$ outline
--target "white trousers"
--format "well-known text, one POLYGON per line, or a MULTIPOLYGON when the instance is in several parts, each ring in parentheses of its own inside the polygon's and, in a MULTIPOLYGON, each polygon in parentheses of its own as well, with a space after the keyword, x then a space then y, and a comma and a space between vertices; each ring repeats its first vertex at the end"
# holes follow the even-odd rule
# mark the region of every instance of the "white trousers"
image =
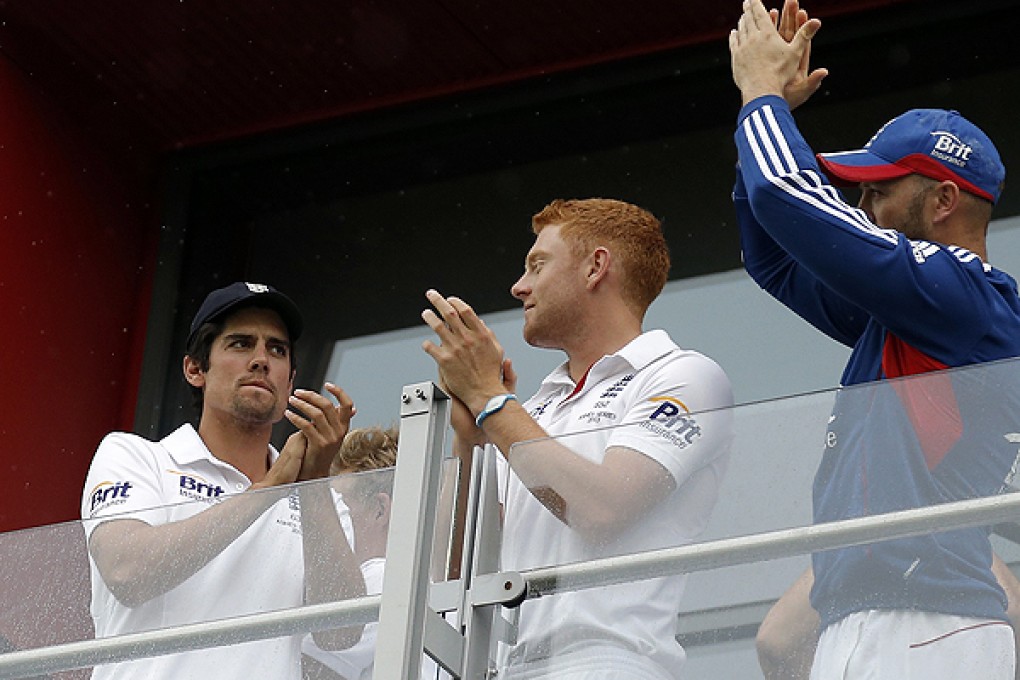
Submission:
POLYGON ((873 610, 852 614, 826 628, 820 637, 810 676, 811 680, 1014 680, 1015 645, 1012 627, 1007 622, 904 610, 873 610))
POLYGON ((500 671, 496 677, 500 680, 676 680, 680 675, 669 672, 647 658, 631 650, 609 645, 593 645, 586 642, 568 646, 548 658, 515 665, 500 671))

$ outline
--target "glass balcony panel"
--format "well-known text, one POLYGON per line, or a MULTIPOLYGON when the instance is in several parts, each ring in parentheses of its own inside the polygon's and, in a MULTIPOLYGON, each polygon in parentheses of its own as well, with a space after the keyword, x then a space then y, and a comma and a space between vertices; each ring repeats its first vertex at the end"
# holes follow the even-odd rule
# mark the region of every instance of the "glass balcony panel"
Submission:
MULTIPOLYGON (((501 679, 522 677, 521 669, 594 667, 619 677, 672 678, 682 668, 687 677, 760 677, 754 645, 756 628, 774 602, 810 564, 808 554, 738 558, 732 566, 712 566, 686 574, 662 566, 674 549, 705 554, 724 540, 752 539, 765 532, 811 525, 812 491, 817 469, 848 469, 828 491, 836 499, 820 506, 835 519, 927 507, 1013 492, 1020 446, 1020 363, 1012 360, 749 404, 711 413, 677 414, 666 408, 647 420, 516 445, 499 470, 504 522, 501 566, 543 585, 519 608, 501 612, 509 625, 495 655, 501 679), (652 468, 621 466, 611 486, 586 485, 572 458, 584 454, 598 464, 606 447, 639 448, 648 437, 664 439, 680 451, 680 484, 672 490, 652 468), (581 586, 570 585, 582 570, 591 572, 581 586), (714 447, 700 451, 696 444, 710 437, 714 447), (697 464, 683 465, 687 453, 697 457, 697 464), (635 492, 650 479, 652 491, 635 492), (625 504, 636 498, 638 511, 625 504)), ((107 481, 91 490, 90 504, 102 517, 0 535, 4 651, 35 650, 104 637, 113 641, 136 632, 159 633, 171 626, 233 625, 239 617, 287 612, 302 605, 305 581, 303 537, 317 537, 308 547, 320 570, 313 575, 357 578, 371 595, 383 587, 392 468, 234 496, 185 482, 182 504, 117 513, 132 488, 107 481), (86 536, 92 536, 94 557, 104 549, 94 539, 120 522, 171 528, 159 560, 131 570, 131 560, 106 560, 111 587, 90 558, 86 536), (324 550, 341 526, 354 548, 358 572, 347 573, 324 550), (201 566, 202 554, 235 555, 228 578, 214 578, 217 563, 201 566), (213 551, 213 539, 227 528, 235 536, 213 551)), ((278 628, 191 639, 175 649, 149 637, 120 659, 105 662, 97 673, 137 673, 155 663, 174 671, 190 664, 247 663, 270 646, 293 659, 302 643, 309 652, 311 622, 300 621, 281 633, 278 628)), ((961 543, 979 551, 988 536, 995 554, 1008 565, 1020 563, 1020 529, 1010 514, 975 529, 942 524, 890 539, 865 534, 858 549, 909 564, 902 577, 951 582, 929 551, 935 546, 954 556, 961 543)), ((445 581, 455 564, 452 496, 457 478, 454 461, 446 460, 431 568, 432 583, 445 581)), ((361 614, 350 649, 318 653, 318 662, 368 677, 375 647, 373 615, 361 614)), ((845 595, 869 607, 885 585, 879 579, 848 584, 845 595)), ((71 671, 49 665, 50 677, 72 680, 91 676, 81 663, 71 671)), ((982 596, 952 592, 946 598, 966 607, 982 596)), ((426 661, 422 677, 435 677, 435 666, 426 661)), ((822 563, 834 550, 818 550, 822 563)))
MULTIPOLYGON (((114 509, 98 518, 0 535, 0 555, 3 560, 6 651, 28 650, 103 637, 107 638, 292 609, 302 605, 305 585, 303 534, 315 537, 307 556, 336 575, 318 571, 318 576, 359 579, 374 594, 381 590, 393 468, 241 494, 201 493, 182 483, 188 502, 122 514, 114 509), (86 536, 91 537, 93 552, 98 555, 120 526, 127 531, 140 523, 169 528, 141 550, 163 554, 158 562, 137 561, 135 570, 129 558, 118 557, 105 561, 103 573, 90 558, 86 536), (351 574, 326 551, 324 536, 353 542, 354 554, 349 563, 361 566, 351 574), (217 549, 216 536, 228 536, 217 549)), ((307 650, 312 638, 300 633, 280 636, 257 633, 264 641, 233 643, 241 634, 185 644, 214 648, 165 654, 157 650, 160 656, 138 661, 120 661, 97 667, 97 676, 131 673, 184 672, 192 663, 215 669, 216 664, 248 663, 252 653, 301 665, 302 638, 307 650)), ((374 646, 372 622, 349 629, 344 644, 355 643, 350 649, 322 654, 356 657, 359 647, 370 665, 374 646)), ((131 494, 131 486, 104 483, 92 491, 93 506, 114 505, 131 494)), ((90 669, 65 671, 57 677, 89 678, 90 669)), ((336 601, 338 597, 309 594, 309 601, 336 601)), ((137 657, 154 653, 143 646, 131 653, 137 657)), ((118 546, 124 555, 131 555, 130 547, 118 546)))
MULTIPOLYGON (((917 508, 1011 492, 1020 446, 1020 363, 1011 360, 737 406, 726 413, 696 413, 600 428, 516 445, 500 469, 505 515, 502 568, 522 571, 526 579, 558 566, 596 564, 619 570, 611 558, 652 555, 659 550, 811 525, 812 491, 817 469, 837 469, 837 482, 824 487, 831 496, 819 508, 832 520, 917 508), (670 494, 639 486, 627 468, 619 468, 611 486, 585 485, 585 467, 603 463, 606 447, 631 445, 636 448, 655 435, 678 443, 680 454, 693 453, 699 461, 670 494), (683 433, 718 431, 730 428, 729 449, 721 436, 716 454, 682 446, 683 433), (653 503, 633 490, 646 489, 653 503)), ((807 554, 651 578, 636 559, 630 581, 558 593, 555 584, 508 615, 517 625, 499 656, 500 678, 526 677, 537 669, 610 668, 619 663, 620 677, 674 678, 683 666, 695 677, 760 677, 754 646, 754 632, 769 608, 811 563, 807 554)), ((1008 564, 1018 558, 1016 525, 1010 522, 986 528, 952 530, 929 535, 874 541, 884 556, 916 551, 919 567, 934 569, 926 551, 934 545, 981 541, 990 529, 993 548, 1008 564)), ((863 604, 887 586, 871 581, 858 585, 863 604)))

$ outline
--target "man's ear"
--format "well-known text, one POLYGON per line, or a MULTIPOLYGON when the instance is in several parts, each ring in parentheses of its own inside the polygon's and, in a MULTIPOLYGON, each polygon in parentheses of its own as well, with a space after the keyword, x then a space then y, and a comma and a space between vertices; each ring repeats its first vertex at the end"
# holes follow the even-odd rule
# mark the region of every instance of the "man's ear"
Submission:
POLYGON ((204 387, 205 381, 205 373, 201 368, 198 362, 189 356, 185 356, 183 360, 183 373, 186 380, 191 386, 198 388, 204 387))
POLYGON ((382 492, 378 492, 374 499, 376 504, 373 509, 376 514, 375 516, 379 523, 388 526, 390 520, 392 500, 389 494, 382 492))
POLYGON ((588 258, 587 282, 587 286, 590 290, 594 288, 604 279, 608 273, 612 259, 610 251, 605 246, 598 246, 588 258))
POLYGON ((960 206, 961 198, 961 191, 956 183, 949 180, 944 180, 937 185, 933 191, 934 197, 934 208, 932 218, 933 224, 938 224, 957 211, 960 206))

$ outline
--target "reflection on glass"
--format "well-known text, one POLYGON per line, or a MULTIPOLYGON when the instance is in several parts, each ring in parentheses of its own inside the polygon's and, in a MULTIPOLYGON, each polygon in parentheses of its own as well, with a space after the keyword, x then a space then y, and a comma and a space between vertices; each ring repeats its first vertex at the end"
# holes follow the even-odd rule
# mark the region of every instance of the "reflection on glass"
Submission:
MULTIPOLYGON (((91 639, 93 635, 93 626, 89 611, 89 571, 84 536, 79 521, 0 534, 0 620, 2 627, 1 652, 36 648, 91 639)), ((60 675, 66 680, 88 678, 89 670, 60 675)))
MULTIPOLYGON (((382 455, 362 458, 364 472, 350 472, 355 466, 340 470, 341 476, 333 480, 333 488, 339 493, 338 508, 342 508, 349 520, 351 531, 350 536, 366 587, 366 594, 373 595, 382 593, 386 559, 386 546, 389 529, 394 470, 391 466, 375 470, 367 469, 375 460, 394 465, 396 452, 396 433, 390 433, 380 439, 384 441, 382 455)), ((306 635, 302 642, 304 673, 305 680, 336 679, 338 675, 345 680, 358 680, 371 677, 376 644, 377 623, 370 623, 365 626, 358 642, 348 649, 329 651, 321 649, 310 635, 306 635)), ((366 446, 377 446, 372 437, 367 437, 366 446)), ((358 430, 350 434, 359 435, 358 430)))
MULTIPOLYGON (((383 591, 393 494, 393 486, 398 446, 398 431, 373 427, 352 430, 346 437, 331 470, 335 477, 331 484, 337 495, 337 507, 352 545, 365 582, 366 594, 375 595, 383 591)), ((302 639, 303 680, 370 680, 373 676, 373 668, 377 642, 377 623, 373 622, 365 625, 359 640, 350 648, 332 651, 322 650, 310 634, 302 639)), ((436 563, 445 563, 445 554, 449 548, 449 530, 441 517, 437 523, 444 531, 437 530, 436 563)), ((443 490, 448 494, 456 487, 456 480, 450 476, 457 471, 449 460, 445 469, 443 490)), ((423 662, 423 678, 436 677, 436 665, 427 657, 423 662)))
MULTIPOLYGON (((696 540, 731 537, 809 523, 813 480, 815 522, 826 522, 1012 492, 1020 448, 1020 362, 1010 361, 950 370, 738 407, 732 410, 733 448, 728 473, 705 480, 692 477, 660 506, 652 507, 620 536, 594 537, 574 528, 568 508, 558 515, 546 505, 557 495, 556 480, 522 483, 528 472, 506 475, 503 569, 525 570, 684 545, 696 540), (710 519, 706 513, 716 495, 720 500, 710 519)), ((697 647, 687 668, 704 670, 706 663, 717 664, 718 678, 759 673, 753 651, 753 634, 765 611, 808 566, 807 558, 790 558, 692 574, 685 594, 684 576, 642 580, 635 566, 635 582, 543 595, 520 606, 516 641, 506 648, 499 664, 509 678, 565 677, 609 669, 624 678, 682 678, 685 652, 660 643, 676 634, 697 647), (732 660, 711 657, 740 630, 743 644, 732 660), (652 666, 635 661, 640 656, 652 661, 665 658, 664 649, 673 654, 673 661, 652 666)), ((1005 619, 1003 590, 989 568, 993 548, 1007 564, 1020 555, 1014 543, 991 537, 991 527, 976 527, 822 552, 814 556, 815 566, 826 571, 812 597, 825 625, 853 612, 876 608, 925 609, 981 620, 1005 619)), ((613 436, 628 437, 628 426, 527 443, 511 452, 510 468, 523 470, 554 446, 587 451, 613 436)), ((1019 535, 1008 527, 998 526, 1001 536, 1019 535)))
MULTIPOLYGON (((235 494, 227 494, 226 480, 174 467, 167 460, 166 471, 155 478, 172 483, 189 502, 144 508, 145 493, 136 493, 136 477, 93 469, 83 503, 84 529, 89 541, 92 591, 91 610, 98 638, 296 607, 306 602, 309 580, 362 579, 361 574, 341 573, 344 567, 331 558, 331 543, 320 538, 336 531, 345 546, 353 534, 350 514, 326 480, 235 494), (118 550, 154 550, 162 559, 141 562, 148 568, 131 570, 122 567, 118 550)), ((93 678, 180 677, 222 664, 235 668, 248 666, 254 676, 267 673, 274 677, 301 677, 300 635, 294 635, 99 666, 93 678)), ((344 630, 353 645, 361 630, 344 630)))
MULTIPOLYGON (((603 428, 515 446, 501 472, 506 501, 502 553, 504 568, 520 571, 683 545, 693 542, 707 526, 728 464, 732 429, 732 411, 727 409, 691 414, 669 403, 655 402, 647 410, 635 409, 641 419, 613 428, 603 428), (589 517, 564 503, 563 497, 577 494, 577 479, 569 473, 569 466, 555 470, 547 464, 552 456, 562 458, 565 448, 582 464, 599 463, 616 452, 628 451, 633 466, 623 470, 618 483, 625 488, 631 485, 630 475, 658 475, 658 482, 635 484, 644 490, 640 498, 627 498, 627 507, 599 507, 602 517, 589 517)), ((547 596, 525 602, 521 607, 516 642, 507 652, 507 673, 510 678, 557 677, 569 672, 599 671, 623 678, 672 679, 684 663, 685 652, 676 640, 678 614, 686 576, 677 575, 547 596)))
MULTIPOLYGON (((910 378, 859 385, 838 391, 824 435, 824 454, 814 484, 815 521, 825 522, 973 499, 1011 491, 1020 449, 1017 413, 1019 363, 1011 361, 929 373, 910 378)), ((917 639, 962 639, 947 633, 961 629, 981 630, 966 644, 971 650, 983 648, 986 660, 994 657, 994 644, 1006 655, 1014 651, 1013 633, 1004 625, 1006 597, 1014 603, 1020 595, 1020 585, 1005 562, 1017 560, 1015 523, 993 527, 975 527, 819 552, 813 556, 813 568, 804 571, 768 614, 759 633, 762 664, 771 677, 808 677, 820 630, 827 639, 818 658, 823 677, 830 659, 842 668, 847 663, 836 642, 844 629, 867 630, 895 648, 896 631, 910 630, 917 639), (989 529, 1014 539, 1004 540, 989 529)), ((941 677, 970 677, 975 666, 964 650, 934 652, 941 677)), ((924 653, 912 653, 912 663, 923 669, 924 653)))
MULTIPOLYGON (((502 569, 528 570, 803 525, 810 522, 811 479, 822 460, 820 480, 841 471, 880 470, 868 476, 867 495, 860 483, 833 486, 837 501, 819 505, 860 515, 1011 492, 1020 451, 1019 362, 1006 362, 741 406, 729 411, 695 416, 723 419, 733 431, 730 457, 696 475, 616 537, 575 531, 546 509, 540 520, 529 489, 504 488, 505 533, 502 569), (913 486, 898 484, 896 476, 910 473, 919 482, 913 486), (690 513, 691 502, 706 511, 690 513)), ((210 499, 128 512, 120 500, 134 491, 110 477, 88 487, 88 509, 110 510, 95 519, 0 535, 3 633, 10 649, 25 649, 89 639, 93 634, 90 612, 90 570, 85 538, 111 522, 170 522, 217 509, 217 522, 250 524, 225 550, 236 549, 245 566, 229 573, 230 590, 202 588, 202 570, 160 596, 157 628, 267 610, 262 601, 247 597, 256 587, 293 592, 299 605, 302 576, 301 516, 303 492, 327 490, 326 481, 240 495, 220 494, 178 477, 174 483, 210 499), (257 541, 261 530, 286 535, 281 541, 257 541), (280 579, 281 564, 292 576, 280 579)), ((808 566, 806 555, 664 578, 642 579, 636 569, 631 583, 544 595, 521 605, 517 644, 501 649, 502 677, 521 677, 522 659, 532 659, 544 673, 567 660, 579 645, 596 648, 584 661, 618 677, 667 678, 678 671, 693 677, 758 677, 753 636, 767 609, 808 566), (658 640, 677 635, 680 663, 660 672, 658 640), (610 613, 617 617, 609 627, 592 624, 610 613), (640 616, 642 629, 624 626, 640 616), (664 613, 661 619, 645 616, 650 610, 664 613)), ((996 584, 974 577, 960 587, 968 555, 988 555, 988 543, 1007 566, 1020 560, 1020 532, 1013 522, 987 528, 956 530, 820 553, 814 557, 831 570, 846 564, 846 587, 829 601, 851 608, 871 605, 896 582, 895 596, 915 596, 968 611, 1002 600, 996 584)), ((380 588, 393 471, 389 468, 328 479, 332 514, 341 517, 371 592, 380 588)), ((512 464, 526 465, 526 455, 542 456, 547 446, 586 447, 605 441, 626 441, 638 424, 529 443, 513 450, 512 464)), ((170 669, 183 666, 189 657, 248 664, 260 642, 153 658, 170 669)), ((92 564, 98 635, 110 635, 100 618, 113 595, 92 564)), ((183 562, 209 544, 179 542, 173 560, 183 562)), ((149 660, 107 664, 111 672, 130 675, 149 660)), ((366 626, 361 641, 369 664, 373 626, 366 626)), ((90 675, 90 670, 64 672, 55 678, 78 680, 90 675)), ((307 636, 297 635, 266 642, 293 646, 307 636)), ((540 493, 555 492, 557 486, 546 479, 540 493)), ((515 477, 502 470, 504 487, 515 477)), ((135 613, 122 605, 125 618, 135 613)))
MULTIPOLYGON (((855 386, 839 391, 826 434, 825 451, 814 485, 814 521, 823 522, 908 509, 999 494, 1007 490, 1015 475, 1020 443, 1020 364, 1012 361, 930 373, 921 376, 855 386)), ((871 609, 917 610, 969 617, 1005 618, 1004 596, 990 569, 991 553, 988 528, 978 527, 829 551, 814 555, 815 584, 811 599, 822 618, 822 628, 855 612, 871 609)))

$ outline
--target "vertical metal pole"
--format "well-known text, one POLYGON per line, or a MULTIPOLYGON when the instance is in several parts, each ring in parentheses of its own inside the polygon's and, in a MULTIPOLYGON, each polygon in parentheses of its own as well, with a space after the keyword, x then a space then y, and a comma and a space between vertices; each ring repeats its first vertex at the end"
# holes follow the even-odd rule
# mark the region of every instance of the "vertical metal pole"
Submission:
MULTIPOLYGON (((492 447, 486 447, 475 452, 468 506, 469 512, 466 530, 472 541, 465 545, 462 578, 468 591, 475 587, 477 576, 499 572, 499 557, 501 549, 501 524, 499 507, 495 456, 501 455, 492 447)), ((462 618, 464 622, 465 647, 462 680, 483 680, 488 677, 490 654, 492 650, 496 628, 497 609, 496 605, 474 606, 468 601, 463 607, 462 618)))
POLYGON ((374 677, 382 679, 419 680, 423 650, 423 634, 429 588, 429 574, 445 435, 449 420, 449 399, 439 388, 430 382, 403 387, 397 462, 394 479, 393 502, 387 545, 383 590, 380 603, 378 631, 374 665, 374 677))

